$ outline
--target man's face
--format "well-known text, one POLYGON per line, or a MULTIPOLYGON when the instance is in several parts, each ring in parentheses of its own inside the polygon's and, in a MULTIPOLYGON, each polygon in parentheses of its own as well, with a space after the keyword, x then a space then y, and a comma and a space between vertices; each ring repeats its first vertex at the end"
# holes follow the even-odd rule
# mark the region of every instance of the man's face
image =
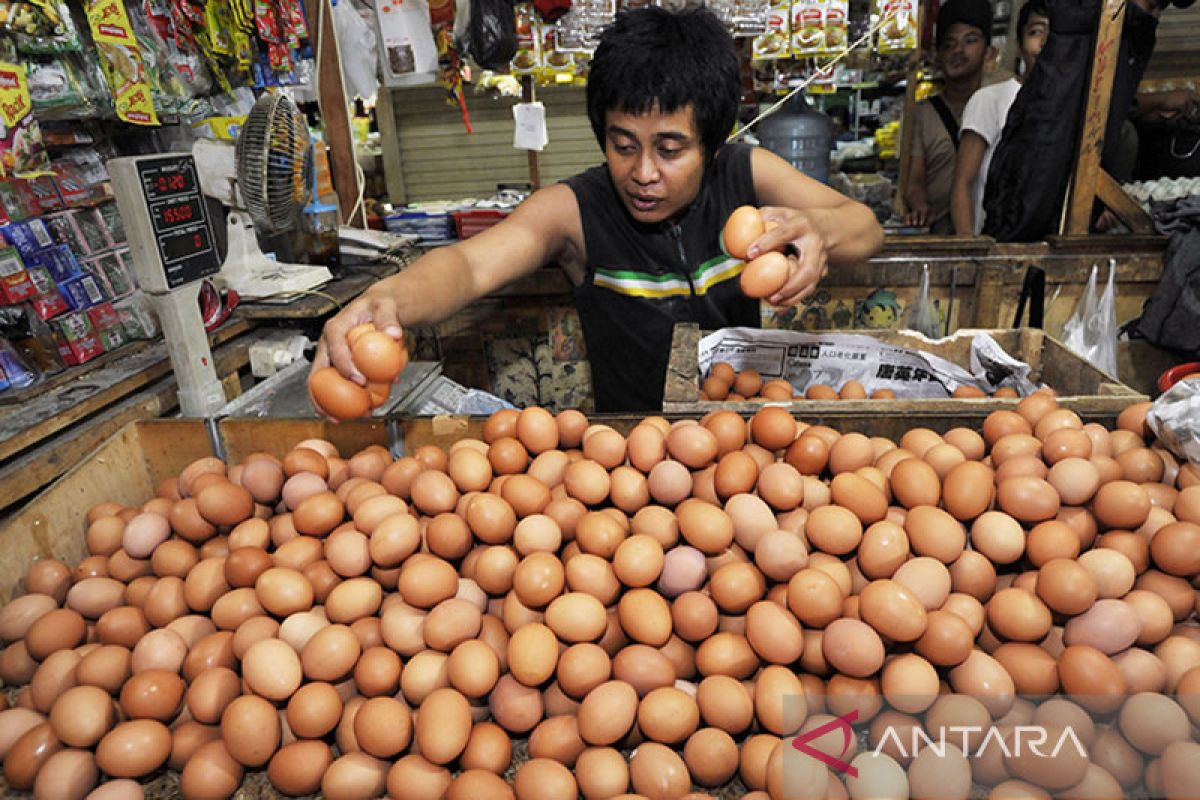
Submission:
POLYGON ((684 210, 699 193, 705 164, 704 152, 695 121, 692 107, 688 106, 666 115, 655 110, 640 116, 614 110, 607 111, 605 138, 605 155, 612 180, 624 205, 634 219, 642 223, 656 223, 671 219, 684 210))
POLYGON ((1032 69, 1046 42, 1049 31, 1049 21, 1047 17, 1037 14, 1031 14, 1020 39, 1020 49, 1022 57, 1025 63, 1027 72, 1032 69))
POLYGON ((978 27, 959 22, 951 25, 938 44, 938 58, 946 77, 951 80, 958 80, 981 72, 988 49, 988 45, 982 32, 978 27))

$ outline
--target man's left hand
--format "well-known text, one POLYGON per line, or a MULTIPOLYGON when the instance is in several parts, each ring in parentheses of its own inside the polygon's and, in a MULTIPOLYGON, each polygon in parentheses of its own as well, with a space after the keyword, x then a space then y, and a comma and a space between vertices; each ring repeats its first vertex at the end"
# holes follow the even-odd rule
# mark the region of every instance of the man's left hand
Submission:
POLYGON ((766 300, 775 307, 797 305, 814 292, 818 282, 828 274, 827 244, 814 215, 810 212, 781 207, 768 206, 759 208, 768 230, 750 246, 748 253, 750 259, 774 250, 783 251, 789 259, 788 279, 780 290, 766 300))

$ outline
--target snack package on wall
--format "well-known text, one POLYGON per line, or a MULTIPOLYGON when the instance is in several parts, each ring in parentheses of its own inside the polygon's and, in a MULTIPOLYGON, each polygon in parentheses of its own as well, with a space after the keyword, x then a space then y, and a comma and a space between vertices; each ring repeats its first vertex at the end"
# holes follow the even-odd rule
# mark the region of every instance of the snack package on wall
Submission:
POLYGON ((8 253, 4 256, 0 256, 0 303, 8 305, 19 303, 36 295, 37 291, 27 271, 21 267, 21 260, 13 253, 11 248, 7 248, 3 253, 8 253))
POLYGON ((123 331, 128 340, 147 339, 154 339, 159 335, 160 326, 147 297, 141 291, 136 291, 131 296, 113 304, 120 319, 123 331))
POLYGON ((76 312, 55 318, 49 324, 54 336, 59 356, 65 364, 73 366, 82 364, 103 353, 104 349, 86 313, 76 312))
POLYGON ((14 221, 0 229, 0 234, 8 244, 16 248, 22 259, 28 260, 34 257, 44 249, 56 244, 44 222, 39 218, 34 218, 23 221, 14 221))
POLYGON ((790 24, 791 36, 791 54, 798 58, 812 57, 824 51, 824 16, 827 0, 796 0, 792 3, 790 24))
POLYGON ((510 63, 511 74, 519 76, 535 74, 540 63, 540 38, 537 31, 536 13, 531 3, 520 3, 515 6, 516 20, 516 51, 510 63))
POLYGON ((41 210, 28 186, 26 181, 18 179, 0 179, 0 221, 0 225, 7 225, 10 221, 14 222, 26 220, 41 214, 41 210))
POLYGON ((51 247, 47 247, 31 256, 26 256, 24 259, 27 266, 35 266, 45 268, 49 273, 56 283, 60 284, 80 274, 83 270, 70 246, 59 244, 51 247))
POLYGON ((115 202, 109 202, 97 206, 96 210, 106 234, 115 247, 126 243, 126 236, 121 216, 115 202))
POLYGON ((848 0, 828 0, 824 8, 822 53, 828 55, 838 54, 848 47, 848 28, 849 6, 848 0))
POLYGON ((51 212, 60 210, 65 207, 65 203, 59 193, 57 184, 51 171, 47 173, 28 180, 28 185, 33 193, 38 204, 43 212, 51 212))
POLYGON ((538 71, 546 82, 569 81, 575 72, 575 58, 573 53, 555 49, 555 25, 539 24, 535 27, 540 44, 541 58, 538 71))
POLYGON ((100 279, 110 297, 114 299, 119 299, 127 296, 137 289, 136 284, 128 268, 121 257, 115 252, 109 252, 84 261, 84 266, 86 270, 100 279))
POLYGON ((892 15, 879 30, 876 50, 882 54, 901 54, 913 51, 918 45, 917 17, 918 13, 917 0, 875 0, 875 12, 880 20, 892 15))
POLYGON ((757 60, 774 60, 788 57, 790 48, 789 35, 791 24, 791 3, 774 0, 767 13, 766 30, 752 40, 752 59, 757 60))
POLYGON ((33 107, 24 64, 0 61, 0 178, 11 176, 20 177, 33 177, 49 174, 50 165, 41 130, 33 114, 33 107))
POLYGON ((97 278, 89 273, 84 273, 72 277, 65 281, 58 281, 58 289, 72 310, 84 310, 109 299, 97 278))
POLYGON ((87 13, 89 24, 107 81, 114 97, 117 116, 123 121, 143 125, 158 125, 159 121, 153 100, 153 91, 132 25, 122 0, 87 0, 87 13))
POLYGON ((82 44, 78 29, 67 4, 59 0, 14 0, 0 3, 7 7, 7 21, 3 24, 13 35, 17 49, 24 55, 57 54, 81 50, 82 44))

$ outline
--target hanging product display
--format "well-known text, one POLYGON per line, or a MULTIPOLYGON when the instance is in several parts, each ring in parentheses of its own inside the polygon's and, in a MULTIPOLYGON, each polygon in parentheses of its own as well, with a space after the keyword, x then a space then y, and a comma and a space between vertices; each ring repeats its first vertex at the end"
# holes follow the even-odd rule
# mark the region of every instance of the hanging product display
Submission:
POLYGON ((880 20, 892 15, 881 27, 878 34, 877 51, 882 54, 899 54, 910 53, 918 47, 918 9, 917 0, 875 0, 874 11, 880 20))
POLYGON ((114 97, 117 116, 124 121, 141 125, 157 125, 159 122, 147 73, 131 23, 122 0, 89 0, 87 15, 93 38, 110 88, 114 97))
POLYGON ((32 104, 24 64, 0 60, 0 178, 10 175, 21 177, 33 177, 46 174, 49 170, 49 163, 42 136, 40 127, 32 112, 32 104))

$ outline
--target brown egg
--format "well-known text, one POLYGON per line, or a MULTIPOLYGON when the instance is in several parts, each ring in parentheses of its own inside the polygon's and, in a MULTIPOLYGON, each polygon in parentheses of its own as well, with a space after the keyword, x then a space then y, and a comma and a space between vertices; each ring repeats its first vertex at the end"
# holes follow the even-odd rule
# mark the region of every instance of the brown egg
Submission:
POLYGON ((1073 645, 1065 648, 1059 657, 1058 668, 1062 689, 1075 697, 1076 702, 1095 713, 1107 713, 1119 707, 1124 698, 1126 683, 1120 672, 1107 655, 1093 647, 1085 645, 1073 645))
POLYGON ((422 755, 433 763, 444 764, 457 757, 465 747, 471 732, 471 715, 469 703, 461 693, 449 688, 441 688, 430 693, 421 703, 416 722, 415 739, 422 755))
POLYGON ((171 750, 171 735, 166 726, 155 720, 141 719, 121 723, 104 736, 98 744, 96 752, 96 762, 102 771, 113 777, 137 778, 151 773, 165 762, 171 750))
POLYGON ((858 620, 843 618, 834 621, 825 628, 822 643, 823 654, 828 663, 839 671, 849 676, 863 678, 870 676, 882 666, 884 658, 884 646, 877 633, 868 625, 858 620))
POLYGON ((990 507, 995 491, 992 470, 980 462, 968 461, 953 468, 945 477, 942 489, 942 496, 946 510, 959 521, 967 521, 976 518, 990 507))
POLYGON ((928 612, 924 632, 914 644, 915 651, 937 666, 955 666, 963 662, 970 654, 974 638, 974 631, 961 617, 951 611, 938 609, 928 612))
POLYGON ((1130 530, 1136 529, 1145 522, 1151 507, 1149 496, 1138 484, 1125 480, 1115 480, 1103 484, 1096 493, 1092 503, 1092 508, 1098 522, 1106 527, 1130 530))
POLYGON ((986 605, 987 619, 991 630, 1004 639, 1023 642, 1037 641, 1043 638, 1050 629, 1052 622, 1050 609, 1033 593, 1017 588, 1006 588, 998 591, 986 605))

